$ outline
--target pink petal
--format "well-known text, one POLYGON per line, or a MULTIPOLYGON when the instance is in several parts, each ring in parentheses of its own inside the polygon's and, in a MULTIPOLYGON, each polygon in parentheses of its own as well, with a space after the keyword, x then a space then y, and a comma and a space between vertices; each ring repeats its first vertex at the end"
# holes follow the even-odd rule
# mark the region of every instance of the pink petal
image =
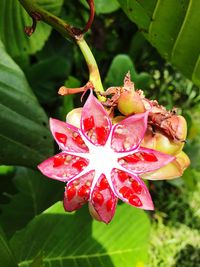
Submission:
POLYGON ((112 139, 112 148, 117 152, 122 152, 129 151, 138 147, 142 140, 144 136, 147 126, 148 111, 144 113, 138 114, 129 117, 123 120, 119 123, 115 125, 113 132, 112 139))
POLYGON ((107 113, 101 103, 94 97, 92 92, 91 92, 83 108, 81 120, 81 128, 83 132, 83 133, 93 144, 98 145, 104 145, 106 142, 108 138, 111 128, 111 122, 109 118, 107 113))
POLYGON ((83 158, 78 157, 64 152, 62 152, 44 161, 40 164, 38 166, 39 169, 42 173, 50 178, 58 180, 64 182, 68 181, 80 173, 89 163, 89 161, 83 158))
POLYGON ((94 178, 94 171, 90 171, 90 172, 82 176, 77 179, 72 180, 74 181, 69 181, 65 189, 64 198, 64 207, 66 211, 72 211, 76 210, 80 208, 88 201, 90 194, 90 190, 93 178, 94 178))
POLYGON ((105 183, 106 179, 105 175, 101 175, 92 193, 90 202, 99 216, 101 221, 106 222, 104 223, 109 223, 112 219, 114 215, 116 207, 117 202, 117 198, 116 197, 112 191, 109 185, 105 183))
POLYGON ((111 175, 116 195, 123 201, 129 204, 138 208, 149 210, 153 210, 154 208, 152 200, 148 190, 145 184, 138 176, 129 174, 129 173, 115 169, 114 168, 111 175))
POLYGON ((84 152, 82 153, 88 152, 88 148, 82 139, 79 133, 79 129, 67 123, 54 119, 51 118, 50 121, 50 128, 55 139, 61 149, 68 152, 84 152))
POLYGON ((155 150, 154 150, 141 147, 137 150, 137 152, 132 154, 132 155, 124 157, 120 159, 119 160, 120 165, 127 169, 128 170, 137 174, 142 173, 144 173, 156 170, 169 163, 174 160, 174 157, 155 150))

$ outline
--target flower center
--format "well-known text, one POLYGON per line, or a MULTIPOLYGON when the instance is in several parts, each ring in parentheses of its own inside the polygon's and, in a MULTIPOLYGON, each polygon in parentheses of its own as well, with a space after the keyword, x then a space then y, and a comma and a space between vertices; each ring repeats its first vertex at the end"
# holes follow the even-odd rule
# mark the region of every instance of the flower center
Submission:
POLYGON ((101 146, 103 147, 97 146, 93 146, 92 149, 90 149, 89 157, 90 163, 91 168, 94 168, 96 173, 98 173, 98 175, 105 174, 107 179, 110 177, 110 174, 112 170, 116 165, 117 167, 117 161, 118 157, 114 151, 110 148, 106 146, 101 146))

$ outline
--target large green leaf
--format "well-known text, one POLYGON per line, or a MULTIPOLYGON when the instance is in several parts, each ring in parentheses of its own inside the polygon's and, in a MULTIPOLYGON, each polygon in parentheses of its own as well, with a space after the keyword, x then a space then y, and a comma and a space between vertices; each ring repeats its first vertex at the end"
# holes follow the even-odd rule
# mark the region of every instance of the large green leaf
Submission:
POLYGON ((63 210, 62 203, 57 203, 42 214, 34 219, 25 229, 15 234, 11 241, 11 246, 14 251, 20 267, 28 267, 31 262, 39 255, 43 254, 43 258, 44 266, 65 266, 76 267, 80 266, 89 267, 93 266, 120 267, 134 267, 138 262, 143 263, 146 259, 149 231, 150 227, 148 218, 143 211, 131 207, 127 205, 122 205, 118 206, 116 214, 113 221, 108 225, 95 221, 91 221, 89 213, 84 207, 76 213, 66 214, 63 210))
MULTIPOLYGON (((57 201, 61 199, 63 194, 64 188, 63 184, 46 178, 38 172, 27 168, 22 167, 18 167, 13 181, 18 192, 13 195, 9 195, 9 202, 0 206, 1 210, 0 218, 0 222, 3 228, 7 235, 12 235, 16 230, 20 229, 26 225, 34 216, 40 213, 57 201), (63 186, 63 191, 61 190, 63 186)), ((4 190, 4 194, 7 193, 5 188, 4 190)))
POLYGON ((5 267, 16 267, 18 266, 16 261, 7 241, 3 232, 0 226, 0 266, 5 267))
POLYGON ((13 165, 35 166, 45 158, 51 154, 52 154, 52 139, 48 129, 47 128, 47 118, 43 110, 39 105, 37 100, 33 94, 22 71, 8 55, 4 50, 2 43, 0 43, 0 127, 1 125, 0 134, 0 145, 1 149, 0 158, 0 164, 13 165))
MULTIPOLYGON (((24 9, 20 4, 18 0, 0 0, 0 37, 4 43, 8 52, 14 57, 22 56, 22 54, 32 54, 41 49, 48 38, 50 34, 52 28, 44 23, 38 23, 34 36, 30 38, 25 35, 24 28, 26 26, 30 26, 32 23, 31 19, 27 13, 24 9)), ((38 5, 55 14, 58 15, 62 6, 63 0, 37 0, 38 5)))
POLYGON ((163 57, 168 60, 194 82, 198 85, 200 85, 200 37, 199 33, 200 23, 200 18, 199 14, 200 6, 200 2, 196 0, 167 0, 163 1, 157 0, 151 0, 147 1, 141 0, 129 0, 131 1, 118 0, 122 8, 129 18, 138 25, 139 29, 144 32, 145 35, 154 47, 155 46, 163 57))

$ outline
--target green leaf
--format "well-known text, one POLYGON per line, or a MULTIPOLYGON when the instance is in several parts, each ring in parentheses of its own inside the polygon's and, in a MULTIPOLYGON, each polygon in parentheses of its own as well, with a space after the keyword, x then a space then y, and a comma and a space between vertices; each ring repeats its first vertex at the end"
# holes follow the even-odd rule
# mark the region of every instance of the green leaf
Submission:
POLYGON ((5 267, 16 267, 18 266, 15 258, 6 239, 2 229, 1 230, 1 226, 0 229, 0 266, 5 267))
POLYGON ((4 50, 2 43, 0 41, 0 123, 1 127, 0 134, 0 145, 1 149, 0 158, 0 164, 11 165, 21 165, 33 167, 50 155, 52 154, 52 139, 49 131, 47 128, 47 118, 43 110, 38 103, 30 88, 22 71, 8 55, 4 50))
POLYGON ((132 81, 136 84, 136 88, 143 88, 147 86, 149 84, 151 76, 147 73, 143 72, 139 74, 137 73, 134 65, 133 62, 129 56, 124 54, 119 54, 121 55, 118 55, 113 59, 105 80, 105 82, 108 87, 111 86, 119 86, 123 85, 123 82, 124 78, 128 71, 130 71, 132 81))
POLYGON ((38 254, 43 253, 43 258, 44 266, 67 266, 74 267, 80 266, 89 267, 93 266, 120 267, 135 267, 138 262, 145 262, 147 254, 147 247, 150 227, 148 218, 143 211, 126 205, 122 205, 118 206, 116 214, 112 222, 108 225, 95 221, 91 221, 89 213, 85 207, 75 213, 64 213, 62 203, 57 203, 42 214, 34 219, 25 229, 15 234, 11 241, 11 246, 14 250, 20 267, 28 266, 38 254), (27 250, 28 243, 28 252, 27 250))
POLYGON ((146 37, 154 47, 156 47, 160 54, 174 65, 195 83, 200 86, 200 45, 199 47, 200 40, 200 36, 198 33, 200 25, 200 15, 199 17, 200 2, 195 0, 188 1, 188 0, 181 1, 177 0, 167 0, 163 1, 155 0, 149 1, 137 0, 126 1, 122 0, 118 0, 122 8, 129 18, 138 25, 139 29, 143 31, 146 37))
MULTIPOLYGON (((50 35, 52 28, 44 23, 37 23, 36 31, 31 38, 30 38, 25 35, 24 28, 26 26, 31 26, 32 22, 31 18, 20 4, 18 0, 0 0, 0 37, 4 43, 8 52, 14 57, 22 56, 22 54, 32 54, 41 49, 50 35)), ((47 10, 57 15, 59 14, 64 0, 51 1, 53 0, 37 0, 38 5, 47 10)))
MULTIPOLYGON (((95 8, 96 13, 99 14, 104 14, 111 13, 115 11, 119 8, 119 2, 118 4, 117 0, 108 0, 110 1, 104 0, 94 0, 95 8)), ((81 1, 85 7, 88 7, 88 5, 86 1, 87 0, 81 0, 81 1)))
POLYGON ((9 203, 2 205, 1 203, 0 208, 1 208, 0 221, 7 235, 11 236, 15 231, 20 229, 24 227, 34 216, 40 213, 57 201, 61 199, 64 189, 64 185, 55 181, 48 179, 42 175, 37 171, 32 170, 27 168, 18 167, 13 181, 18 192, 13 195, 9 195, 9 203))

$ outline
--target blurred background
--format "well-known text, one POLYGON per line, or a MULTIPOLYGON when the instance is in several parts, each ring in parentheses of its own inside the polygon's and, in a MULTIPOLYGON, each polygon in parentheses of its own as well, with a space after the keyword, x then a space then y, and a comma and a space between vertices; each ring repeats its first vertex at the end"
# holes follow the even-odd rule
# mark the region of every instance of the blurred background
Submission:
MULTIPOLYGON (((134 0, 128 1, 118 0, 95 0, 96 15, 92 26, 85 38, 93 52, 99 67, 104 87, 123 85, 123 78, 129 69, 136 88, 144 90, 146 97, 156 100, 169 109, 176 107, 179 113, 186 118, 188 125, 188 135, 184 150, 190 156, 191 164, 182 177, 169 181, 148 182, 149 187, 155 206, 155 211, 148 213, 120 203, 115 217, 109 226, 93 221, 88 214, 87 208, 72 214, 64 213, 61 202, 64 188, 64 184, 44 178, 37 170, 37 164, 53 154, 56 149, 48 127, 48 117, 65 120, 66 114, 75 107, 82 106, 79 94, 63 97, 57 95, 59 86, 76 87, 83 86, 88 80, 88 70, 82 54, 76 44, 63 38, 60 34, 43 22, 39 22, 35 32, 30 38, 24 34, 24 26, 31 25, 31 20, 17 0, 0 0, 0 165, 0 235, 0 263, 1 267, 18 266, 86 266, 169 267, 193 267, 200 266, 200 180, 200 56, 200 17, 198 13, 200 6, 198 1, 185 0, 181 1, 134 0)), ((39 5, 62 18, 74 26, 82 28, 87 21, 89 13, 87 2, 83 0, 78 1, 60 0, 37 0, 39 5)))

